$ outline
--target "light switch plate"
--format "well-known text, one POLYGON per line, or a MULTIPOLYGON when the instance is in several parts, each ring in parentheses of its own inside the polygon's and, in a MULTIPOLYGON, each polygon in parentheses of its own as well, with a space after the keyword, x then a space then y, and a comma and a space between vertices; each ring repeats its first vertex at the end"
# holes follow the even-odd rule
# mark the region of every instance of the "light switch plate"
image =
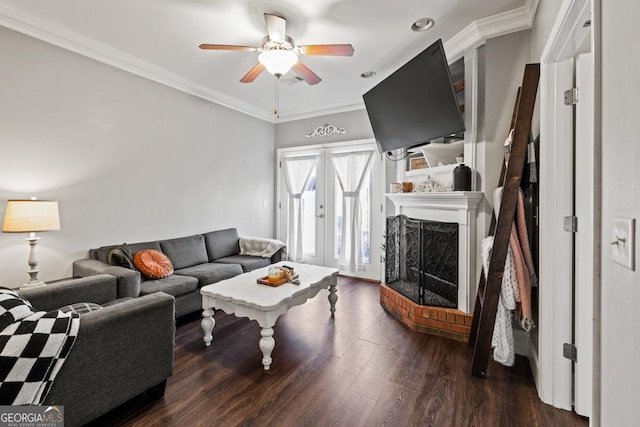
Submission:
POLYGON ((614 217, 613 220, 612 253, 612 261, 633 271, 635 270, 635 218, 618 217, 614 217))

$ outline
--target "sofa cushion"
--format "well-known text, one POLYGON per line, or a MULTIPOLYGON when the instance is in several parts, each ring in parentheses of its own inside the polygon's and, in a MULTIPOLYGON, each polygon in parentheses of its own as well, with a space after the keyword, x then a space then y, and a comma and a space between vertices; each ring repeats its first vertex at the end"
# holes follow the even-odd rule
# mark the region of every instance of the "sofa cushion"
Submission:
POLYGON ((239 254, 240 253, 239 238, 236 228, 228 228, 230 229, 218 230, 204 234, 206 248, 210 262, 217 260, 217 259, 239 254))
POLYGON ((230 278, 243 273, 242 267, 238 264, 206 263, 178 270, 176 270, 176 273, 182 275, 196 277, 200 286, 202 286, 218 282, 218 281, 230 278))
POLYGON ((108 263, 108 256, 112 249, 118 248, 126 244, 130 252, 133 255, 142 250, 149 249, 160 251, 162 251, 159 241, 151 241, 149 242, 144 242, 128 244, 124 243, 123 245, 114 245, 104 246, 94 250, 93 249, 89 251, 90 257, 94 259, 97 259, 105 263, 108 263))
POLYGON ((208 262, 208 259, 204 236, 200 235, 195 235, 186 237, 160 241, 162 250, 171 260, 175 269, 180 269, 208 262))
POLYGON ((135 254, 134 259, 134 263, 136 267, 145 278, 150 279, 163 279, 173 274, 174 269, 170 259, 162 252, 154 250, 143 250, 135 254))
POLYGON ((155 280, 146 280, 141 283, 140 290, 140 295, 145 295, 157 292, 164 292, 175 297, 192 292, 198 289, 198 278, 174 274, 163 279, 155 280))
POLYGON ((235 264, 239 264, 242 268, 244 272, 255 270, 255 269, 265 267, 271 264, 271 258, 265 258, 261 257, 246 255, 233 255, 226 257, 217 259, 215 263, 235 264))

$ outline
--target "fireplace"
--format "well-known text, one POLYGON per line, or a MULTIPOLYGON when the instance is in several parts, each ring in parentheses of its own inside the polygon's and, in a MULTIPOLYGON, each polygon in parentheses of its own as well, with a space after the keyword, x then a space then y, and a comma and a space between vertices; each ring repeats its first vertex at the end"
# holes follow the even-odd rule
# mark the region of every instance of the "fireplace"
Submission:
POLYGON ((403 214, 386 219, 385 284, 389 287, 420 305, 453 308, 458 308, 458 224, 409 218, 403 214))
MULTIPOLYGON (((454 228, 457 235, 457 252, 452 246, 447 258, 456 258, 455 265, 451 262, 445 263, 447 272, 453 272, 443 279, 447 282, 456 283, 457 297, 452 297, 447 291, 444 299, 453 305, 443 303, 443 308, 451 307, 467 314, 472 312, 474 307, 477 283, 477 275, 480 265, 477 259, 476 242, 476 208, 484 196, 482 192, 455 191, 457 192, 391 193, 386 195, 395 205, 395 215, 403 215, 414 220, 422 220, 428 222, 447 223, 445 235, 453 239, 454 228)), ((453 286, 439 282, 431 278, 432 272, 422 269, 428 273, 423 276, 423 283, 426 277, 432 283, 453 292, 453 286)), ((407 296, 407 301, 420 306, 421 302, 415 302, 414 295, 407 296)), ((393 256, 389 257, 386 262, 393 260, 393 256)), ((395 291, 404 297, 405 293, 395 291)), ((420 225, 428 228, 432 226, 420 225)), ((434 255, 430 258, 438 259, 434 255)))
POLYGON ((443 336, 464 341, 468 340, 477 285, 476 272, 480 264, 476 262, 476 208, 484 193, 459 191, 438 193, 392 193, 386 195, 395 205, 396 217, 391 218, 391 233, 387 232, 385 271, 385 283, 380 285, 380 302, 387 312, 415 331, 443 336), (403 244, 400 237, 405 229, 411 231, 403 244), (439 249, 435 249, 432 244, 435 239, 439 249), (388 238, 393 235, 398 230, 398 237, 388 238), (387 253, 392 248, 396 251, 387 253), (400 259, 404 256, 407 262, 400 259))

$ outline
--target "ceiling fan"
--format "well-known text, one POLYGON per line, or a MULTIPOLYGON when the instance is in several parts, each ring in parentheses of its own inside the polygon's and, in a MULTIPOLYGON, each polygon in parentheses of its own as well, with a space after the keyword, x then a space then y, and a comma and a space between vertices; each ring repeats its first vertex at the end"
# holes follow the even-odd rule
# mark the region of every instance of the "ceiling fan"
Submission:
POLYGON ((286 34, 286 19, 274 14, 264 13, 268 34, 263 40, 261 47, 214 44, 202 44, 198 47, 207 50, 232 50, 256 52, 261 52, 258 59, 260 61, 239 80, 243 83, 252 83, 265 69, 278 78, 287 73, 292 68, 310 85, 314 85, 320 82, 321 78, 299 60, 300 55, 353 56, 354 50, 351 44, 300 45, 296 46, 294 40, 286 34))

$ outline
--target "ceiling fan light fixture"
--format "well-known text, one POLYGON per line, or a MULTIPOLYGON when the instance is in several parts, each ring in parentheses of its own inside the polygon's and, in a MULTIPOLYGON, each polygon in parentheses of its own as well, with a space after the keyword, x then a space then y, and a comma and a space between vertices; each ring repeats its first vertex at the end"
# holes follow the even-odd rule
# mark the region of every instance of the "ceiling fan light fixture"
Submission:
POLYGON ((296 64, 298 60, 298 56, 293 51, 280 49, 273 49, 271 50, 266 50, 259 55, 259 61, 273 76, 282 76, 289 72, 292 66, 296 64))

